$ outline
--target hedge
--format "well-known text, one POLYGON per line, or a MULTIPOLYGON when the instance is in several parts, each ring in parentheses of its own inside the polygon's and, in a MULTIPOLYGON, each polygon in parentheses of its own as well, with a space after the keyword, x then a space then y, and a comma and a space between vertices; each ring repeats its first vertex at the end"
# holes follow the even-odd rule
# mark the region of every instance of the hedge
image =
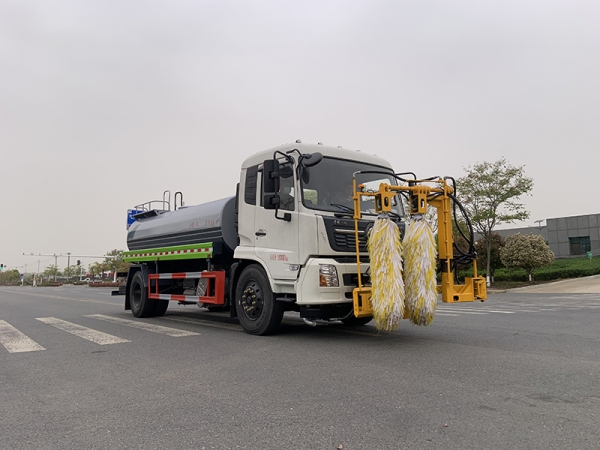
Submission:
MULTIPOLYGON (((595 257, 591 259, 584 257, 575 258, 557 259, 551 265, 543 267, 533 271, 533 279, 536 281, 550 281, 563 279, 584 277, 600 274, 600 257, 595 257)), ((524 269, 510 269, 502 268, 496 270, 494 274, 494 282, 513 281, 520 281, 525 282, 530 281, 524 269)), ((458 274, 460 279, 467 277, 473 276, 473 270, 467 270, 459 271, 458 274)), ((478 275, 486 276, 486 270, 478 270, 478 275)))

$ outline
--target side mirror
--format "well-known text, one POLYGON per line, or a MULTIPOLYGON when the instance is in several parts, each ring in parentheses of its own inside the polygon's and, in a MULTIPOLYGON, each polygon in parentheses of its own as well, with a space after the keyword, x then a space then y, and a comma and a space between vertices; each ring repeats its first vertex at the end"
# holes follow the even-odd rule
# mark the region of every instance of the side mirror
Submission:
POLYGON ((279 194, 275 193, 265 193, 264 197, 263 198, 263 208, 269 210, 275 209, 275 210, 280 208, 280 204, 281 202, 279 194))
POLYGON ((308 184, 310 179, 310 172, 308 167, 302 167, 301 170, 301 177, 302 181, 306 184, 308 184))
POLYGON ((309 154, 305 154, 303 159, 302 160, 303 165, 306 167, 311 167, 316 165, 321 162, 322 158, 323 160, 323 155, 319 152, 314 152, 316 153, 309 154))
POLYGON ((263 164, 263 190, 265 194, 276 194, 279 190, 279 182, 280 178, 279 167, 279 161, 276 159, 272 159, 268 160, 265 160, 263 164))
POLYGON ((294 171, 292 167, 288 165, 281 165, 279 171, 281 179, 282 178, 288 178, 293 176, 294 175, 294 171))

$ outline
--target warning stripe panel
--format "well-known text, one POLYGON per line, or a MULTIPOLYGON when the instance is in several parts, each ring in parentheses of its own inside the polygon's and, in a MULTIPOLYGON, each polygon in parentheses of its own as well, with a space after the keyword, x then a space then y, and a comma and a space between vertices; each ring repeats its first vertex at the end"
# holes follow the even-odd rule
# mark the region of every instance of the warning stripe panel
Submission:
POLYGON ((189 302, 199 302, 203 300, 203 297, 197 296, 193 296, 174 294, 162 294, 150 293, 148 296, 149 299, 160 300, 180 301, 189 302))
POLYGON ((148 289, 147 294, 149 299, 158 300, 169 300, 189 302, 198 302, 207 303, 215 305, 225 305, 225 271, 204 271, 202 272, 165 273, 157 274, 148 274, 148 289), (198 297, 179 294, 161 294, 159 291, 160 285, 158 280, 163 279, 187 279, 190 278, 199 278, 207 280, 206 292, 208 295, 198 297))
POLYGON ((206 272, 182 272, 180 273, 170 273, 150 274, 149 277, 151 279, 174 279, 197 278, 202 278, 206 272))

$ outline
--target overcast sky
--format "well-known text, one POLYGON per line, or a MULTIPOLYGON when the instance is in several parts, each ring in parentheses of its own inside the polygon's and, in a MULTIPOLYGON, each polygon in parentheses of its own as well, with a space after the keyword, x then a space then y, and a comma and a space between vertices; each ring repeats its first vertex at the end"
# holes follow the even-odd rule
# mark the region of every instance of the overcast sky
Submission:
MULTIPOLYGON (((522 198, 532 218, 515 226, 535 225, 535 220, 600 212, 598 197, 600 190, 600 4, 599 0, 403 1, 200 1, 0 1, 0 174, 2 203, 0 217, 0 263, 33 272, 55 262, 51 257, 24 257, 22 253, 101 255, 112 249, 126 249, 126 210, 137 204, 162 197, 163 190, 182 191, 188 206, 235 194, 240 165, 248 154, 298 139, 359 149, 387 158, 398 172, 413 171, 421 178, 436 175, 462 177, 467 166, 504 157, 535 180, 532 196, 522 198)), ((95 259, 80 258, 86 266, 95 259)))

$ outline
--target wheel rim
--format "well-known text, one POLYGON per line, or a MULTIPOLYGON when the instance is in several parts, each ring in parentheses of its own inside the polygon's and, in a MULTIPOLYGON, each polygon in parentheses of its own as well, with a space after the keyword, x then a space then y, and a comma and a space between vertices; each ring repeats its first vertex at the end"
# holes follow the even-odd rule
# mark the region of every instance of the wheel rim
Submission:
POLYGON ((259 284, 255 281, 251 281, 246 286, 241 296, 240 303, 245 316, 251 320, 257 320, 262 313, 264 306, 263 292, 259 284))

